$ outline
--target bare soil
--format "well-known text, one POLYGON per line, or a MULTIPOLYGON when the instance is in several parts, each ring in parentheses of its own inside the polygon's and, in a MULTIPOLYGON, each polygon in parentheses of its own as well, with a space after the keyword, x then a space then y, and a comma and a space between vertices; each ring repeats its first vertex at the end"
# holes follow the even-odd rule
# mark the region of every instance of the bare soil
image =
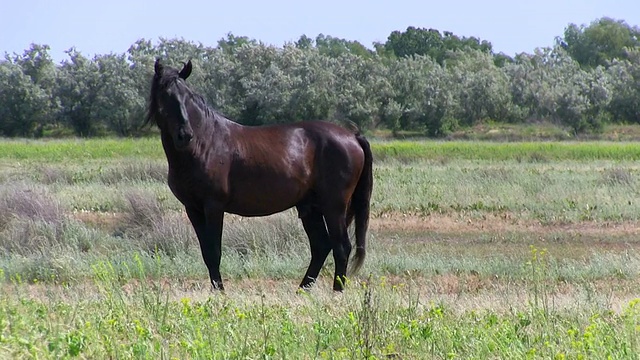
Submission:
POLYGON ((370 225, 371 229, 386 232, 423 232, 427 231, 452 234, 490 232, 496 233, 523 232, 541 235, 556 233, 565 233, 571 235, 593 236, 597 237, 620 236, 637 236, 640 232, 640 224, 634 221, 618 222, 605 222, 585 221, 578 223, 543 224, 539 221, 531 220, 514 219, 510 214, 506 213, 499 215, 488 214, 479 218, 473 218, 449 214, 431 214, 426 216, 399 214, 386 215, 371 220, 370 225))
MULTIPOLYGON (((405 233, 436 232, 442 234, 505 233, 518 233, 525 232, 542 236, 549 234, 564 233, 571 236, 585 236, 605 238, 610 237, 637 237, 640 233, 640 224, 635 221, 607 221, 603 222, 591 221, 584 221, 577 223, 568 223, 544 224, 539 221, 516 219, 508 213, 498 215, 488 214, 481 217, 468 217, 456 214, 442 214, 416 215, 396 213, 397 214, 385 214, 380 217, 375 217, 370 220, 370 230, 386 233, 405 233)), ((75 212, 73 217, 83 222, 102 229, 113 229, 122 221, 124 214, 120 213, 92 212, 75 212)), ((226 221, 240 221, 239 216, 227 215, 226 221)))
MULTIPOLYGON (((430 246, 431 250, 451 255, 457 254, 461 256, 472 254, 481 256, 494 254, 498 251, 505 255, 521 254, 527 257, 531 246, 546 250, 549 255, 577 259, 590 255, 597 251, 618 253, 628 251, 640 251, 640 225, 635 221, 606 222, 590 221, 583 221, 575 223, 541 223, 540 221, 517 218, 507 213, 469 216, 458 213, 420 215, 395 213, 370 218, 371 245, 385 246, 388 250, 394 247, 400 251, 424 250, 425 245, 430 246)), ((125 214, 119 213, 78 212, 73 214, 75 218, 89 225, 110 232, 115 230, 124 220, 125 214)), ((239 216, 227 215, 224 223, 249 221, 239 216)), ((181 214, 187 223, 186 214, 181 214)))

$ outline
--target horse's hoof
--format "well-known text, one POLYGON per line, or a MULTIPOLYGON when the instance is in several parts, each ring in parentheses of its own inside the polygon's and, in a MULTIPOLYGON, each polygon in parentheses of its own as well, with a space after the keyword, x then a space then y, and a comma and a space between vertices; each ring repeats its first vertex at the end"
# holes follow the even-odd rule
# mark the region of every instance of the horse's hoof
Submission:
POLYGON ((296 295, 306 295, 310 293, 310 288, 308 287, 299 287, 296 291, 296 295))
POLYGON ((224 287, 222 283, 223 282, 216 282, 214 281, 211 283, 212 287, 211 286, 212 291, 216 291, 219 292, 224 293, 224 287))

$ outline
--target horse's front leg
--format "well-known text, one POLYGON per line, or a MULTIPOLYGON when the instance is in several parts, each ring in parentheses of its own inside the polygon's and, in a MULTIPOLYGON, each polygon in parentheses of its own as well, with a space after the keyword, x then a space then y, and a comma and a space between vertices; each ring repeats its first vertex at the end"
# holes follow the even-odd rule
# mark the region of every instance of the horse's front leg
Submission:
POLYGON ((186 208, 187 215, 191 222, 198 238, 204 262, 208 269, 211 282, 213 289, 220 290, 224 290, 224 288, 220 272, 221 252, 221 241, 223 224, 224 212, 217 209, 208 208, 204 210, 192 208, 186 208))

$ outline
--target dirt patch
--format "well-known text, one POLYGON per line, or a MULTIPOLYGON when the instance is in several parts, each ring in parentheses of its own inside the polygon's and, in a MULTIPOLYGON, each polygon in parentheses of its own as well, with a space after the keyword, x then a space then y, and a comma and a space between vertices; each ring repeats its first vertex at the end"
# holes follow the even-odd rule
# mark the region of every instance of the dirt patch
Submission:
POLYGON ((124 219, 126 215, 125 213, 105 212, 81 211, 76 211, 71 214, 71 217, 91 227, 107 231, 111 231, 117 228, 124 219))
POLYGON ((566 233, 570 235, 611 236, 630 236, 640 234, 640 228, 636 221, 608 222, 585 221, 569 224, 543 224, 539 221, 531 220, 514 219, 508 214, 495 215, 491 214, 485 215, 480 218, 467 218, 454 214, 432 214, 423 216, 402 214, 385 215, 381 217, 372 219, 370 225, 372 230, 391 232, 423 232, 428 231, 442 233, 469 233, 490 232, 495 233, 518 232, 525 232, 537 234, 566 233))
MULTIPOLYGON (((569 236, 588 236, 597 237, 618 236, 631 237, 640 235, 640 225, 635 221, 607 221, 603 222, 589 221, 583 221, 578 223, 544 224, 539 221, 531 220, 515 219, 508 214, 493 215, 489 214, 479 217, 470 218, 455 214, 445 214, 415 215, 396 213, 398 214, 388 214, 370 219, 370 230, 388 233, 409 233, 432 232, 443 234, 504 233, 528 233, 543 236, 554 233, 563 233, 569 236)), ((125 213, 113 213, 84 211, 71 214, 74 218, 85 223, 90 226, 106 230, 115 229, 124 218, 125 213)), ((244 221, 241 217, 228 214, 225 219, 225 223, 244 221)), ((188 221, 185 214, 183 220, 188 221)))

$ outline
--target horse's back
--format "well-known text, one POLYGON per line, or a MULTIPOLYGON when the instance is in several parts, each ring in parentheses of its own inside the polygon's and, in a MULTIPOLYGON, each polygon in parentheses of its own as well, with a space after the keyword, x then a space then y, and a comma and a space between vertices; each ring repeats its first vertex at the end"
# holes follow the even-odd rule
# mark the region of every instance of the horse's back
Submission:
POLYGON ((304 129, 310 133, 323 137, 330 138, 340 138, 344 137, 349 138, 354 138, 357 131, 346 129, 346 128, 334 123, 326 121, 317 120, 315 121, 307 121, 291 124, 292 126, 296 126, 304 129))
POLYGON ((247 216, 259 216, 281 211, 296 205, 308 198, 332 198, 334 193, 340 194, 336 199, 343 199, 350 196, 363 168, 364 154, 353 132, 332 123, 321 121, 308 121, 289 124, 254 127, 239 126, 232 136, 236 140, 231 144, 234 152, 229 174, 229 201, 226 211, 247 216))
POLYGON ((356 132, 327 121, 315 120, 284 124, 255 127, 244 127, 246 143, 250 143, 252 147, 262 147, 269 150, 270 154, 284 156, 284 153, 290 153, 297 151, 306 155, 319 152, 326 151, 347 157, 357 155, 364 156, 356 137, 356 132))

